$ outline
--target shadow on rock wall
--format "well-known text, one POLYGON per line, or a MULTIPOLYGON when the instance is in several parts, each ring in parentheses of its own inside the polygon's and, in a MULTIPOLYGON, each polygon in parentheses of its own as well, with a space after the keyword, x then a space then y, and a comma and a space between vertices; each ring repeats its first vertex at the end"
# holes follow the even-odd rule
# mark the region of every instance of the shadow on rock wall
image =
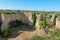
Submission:
MULTIPOLYGON (((24 26, 23 24, 21 29, 20 27, 14 28, 16 29, 12 31, 10 36, 8 37, 3 37, 5 38, 1 37, 0 38, 2 40, 8 40, 10 38, 16 38, 19 34, 20 36, 22 32, 23 33, 25 31, 29 31, 30 32, 35 30, 34 26, 32 25, 29 25, 29 21, 31 24, 33 24, 29 19, 29 15, 27 16, 23 13, 21 14, 23 15, 22 18, 24 20, 22 20, 24 24, 24 26)), ((29 13, 28 12, 28 14, 29 14, 29 13)), ((10 15, 11 15, 11 14, 10 13, 10 15)))

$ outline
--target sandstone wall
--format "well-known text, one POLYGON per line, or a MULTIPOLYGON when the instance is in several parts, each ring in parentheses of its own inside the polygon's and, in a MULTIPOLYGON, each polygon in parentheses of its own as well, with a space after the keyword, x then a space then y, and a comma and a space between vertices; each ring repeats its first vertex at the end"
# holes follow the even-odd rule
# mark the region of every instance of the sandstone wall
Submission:
POLYGON ((56 15, 52 15, 52 17, 50 21, 50 22, 54 27, 56 24, 56 15))
POLYGON ((13 20, 21 20, 23 23, 31 25, 33 24, 32 21, 32 12, 25 12, 23 13, 10 14, 3 14, 2 17, 3 21, 1 29, 2 28, 10 27, 9 26, 9 22, 13 20))
POLYGON ((60 28, 60 20, 59 22, 58 18, 56 18, 56 26, 54 27, 59 28, 60 28))
POLYGON ((36 23, 35 25, 38 29, 39 27, 41 16, 41 14, 37 14, 36 17, 36 23))

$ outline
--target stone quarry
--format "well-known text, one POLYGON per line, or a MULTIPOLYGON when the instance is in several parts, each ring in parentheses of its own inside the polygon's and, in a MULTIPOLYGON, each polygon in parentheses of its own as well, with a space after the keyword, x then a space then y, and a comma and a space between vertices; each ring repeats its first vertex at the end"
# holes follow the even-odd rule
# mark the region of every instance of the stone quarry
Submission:
MULTIPOLYGON (((1 28, 4 28, 9 27, 9 22, 13 20, 20 20, 24 23, 26 24, 33 25, 32 14, 35 12, 20 12, 22 13, 10 14, 0 14, 0 18, 1 28)), ((39 27, 39 23, 42 18, 42 14, 36 14, 36 22, 35 26, 39 27)), ((55 25, 56 27, 58 24, 56 20, 55 15, 52 15, 52 18, 50 20, 51 24, 55 25)), ((59 24, 59 26, 60 26, 60 25, 59 24)))

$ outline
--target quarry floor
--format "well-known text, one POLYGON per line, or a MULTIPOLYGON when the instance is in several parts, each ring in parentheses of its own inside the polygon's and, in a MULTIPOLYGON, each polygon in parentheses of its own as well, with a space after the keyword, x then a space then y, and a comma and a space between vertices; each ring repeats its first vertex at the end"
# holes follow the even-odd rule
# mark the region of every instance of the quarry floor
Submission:
POLYGON ((0 40, 27 40, 36 34, 36 35, 40 35, 44 34, 43 31, 37 28, 34 30, 30 30, 25 28, 21 29, 18 27, 13 31, 11 32, 11 36, 9 37, 5 37, 7 38, 3 37, 5 38, 0 37, 0 40))
POLYGON ((36 34, 39 35, 43 33, 41 31, 37 29, 33 30, 29 29, 31 30, 25 28, 21 29, 18 27, 13 31, 11 32, 11 36, 9 37, 3 37, 5 38, 0 37, 0 40, 27 40, 36 34), (37 33, 40 32, 39 34, 37 33))

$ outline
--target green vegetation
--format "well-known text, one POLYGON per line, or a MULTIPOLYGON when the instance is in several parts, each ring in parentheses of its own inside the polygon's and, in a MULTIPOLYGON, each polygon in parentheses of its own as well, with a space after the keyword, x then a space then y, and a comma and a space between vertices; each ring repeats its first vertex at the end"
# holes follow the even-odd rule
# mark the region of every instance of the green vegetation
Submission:
POLYGON ((53 15, 47 15, 46 19, 47 17, 47 20, 50 20, 52 16, 53 15))
POLYGON ((60 21, 60 18, 57 19, 60 21))
POLYGON ((51 28, 52 26, 53 25, 48 23, 47 26, 47 28, 51 28))
POLYGON ((35 24, 33 24, 35 27, 36 19, 36 13, 34 11, 34 14, 32 15, 33 23, 35 24))
POLYGON ((48 23, 47 22, 46 18, 47 20, 46 15, 45 13, 44 18, 42 21, 41 20, 39 25, 41 29, 50 28, 52 27, 52 25, 48 23))
MULTIPOLYGON (((47 24, 47 19, 50 20, 51 16, 51 15, 47 17, 45 17, 49 14, 57 14, 55 15, 60 16, 60 12, 51 12, 39 11, 31 11, 29 10, 25 12, 33 12, 34 12, 32 16, 33 22, 35 24, 33 24, 35 27, 36 19, 36 14, 39 14, 39 13, 42 14, 44 15, 44 17, 42 21, 41 20, 39 25, 41 29, 50 28, 52 27, 52 25, 48 23, 47 24), (35 12, 40 12, 38 13, 35 12)), ((21 22, 23 21, 17 20, 13 20, 15 21, 11 21, 9 24, 11 28, 7 28, 0 30, 0 31, 2 35, 2 36, 6 37, 10 35, 10 31, 15 28, 18 27, 22 28, 21 27, 23 24, 24 26, 29 24, 25 24, 21 22)), ((44 36, 46 37, 42 36, 36 36, 31 39, 34 40, 60 40, 60 29, 55 30, 54 32, 52 32, 50 37, 44 36)), ((3 14, 1 13, 6 14, 14 14, 18 12, 24 12, 26 11, 24 10, 0 10, 0 14, 3 14)), ((31 29, 34 27, 28 26, 25 27, 31 29)), ((60 21, 60 17, 58 20, 60 21)))
POLYGON ((60 29, 56 29, 52 34, 52 40, 60 40, 60 29))
POLYGON ((18 11, 15 10, 0 10, 0 14, 14 14, 18 11))
POLYGON ((46 15, 45 15, 43 20, 41 21, 40 22, 40 28, 44 29, 45 27, 46 29, 46 15))
POLYGON ((60 12, 54 12, 56 11, 51 12, 50 10, 50 12, 44 11, 37 11, 25 10, 0 10, 0 14, 4 13, 2 14, 4 14, 8 12, 10 12, 12 14, 18 12, 37 12, 38 14, 38 12, 44 15, 47 14, 57 14, 55 15, 60 16, 60 12))
POLYGON ((60 29, 54 29, 56 30, 52 31, 50 36, 45 35, 43 36, 35 36, 30 39, 33 40, 60 40, 60 29))
POLYGON ((49 37, 45 36, 46 37, 42 36, 35 36, 30 39, 32 40, 51 40, 47 38, 49 37))
POLYGON ((10 29, 9 28, 6 28, 2 29, 1 33, 3 37, 8 37, 10 34, 10 29))
POLYGON ((45 21, 40 21, 40 28, 44 29, 45 27, 46 29, 45 23, 46 25, 45 21))
POLYGON ((22 21, 17 20, 13 20, 15 21, 12 21, 9 23, 10 27, 9 28, 5 28, 1 30, 1 35, 4 37, 8 37, 9 36, 11 31, 15 29, 15 28, 19 26, 21 29, 21 25, 23 25, 22 21))
POLYGON ((48 39, 41 36, 35 36, 30 40, 46 40, 48 39))
POLYGON ((23 21, 15 20, 13 21, 12 21, 9 23, 10 27, 15 27, 20 26, 24 23, 21 22, 23 21))

